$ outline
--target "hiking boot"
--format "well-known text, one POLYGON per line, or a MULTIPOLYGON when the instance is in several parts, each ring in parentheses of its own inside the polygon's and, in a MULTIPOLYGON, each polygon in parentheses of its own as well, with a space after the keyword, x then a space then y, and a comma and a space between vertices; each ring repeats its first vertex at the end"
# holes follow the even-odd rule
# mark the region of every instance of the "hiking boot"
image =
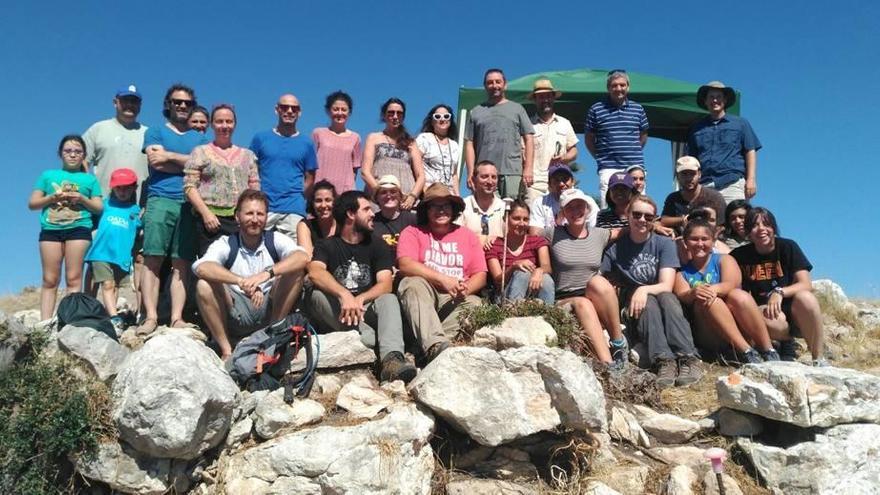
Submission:
POLYGON ((675 380, 675 386, 686 386, 697 382, 703 377, 704 373, 701 360, 695 356, 685 356, 678 359, 678 365, 679 371, 678 376, 675 380))
POLYGON ((426 364, 431 362, 444 351, 448 348, 450 344, 446 341, 442 341, 434 344, 426 350, 425 355, 426 360, 426 364))
POLYGON ((380 382, 389 382, 397 380, 402 380, 405 384, 410 382, 417 375, 417 368, 406 360, 403 354, 395 351, 388 354, 382 359, 381 363, 380 382))
POLYGON ((760 352, 761 356, 764 360, 766 362, 780 361, 780 356, 775 349, 772 348, 768 350, 760 352))
POLYGON ((610 344, 610 351, 615 368, 622 369, 626 367, 629 355, 629 347, 626 338, 623 338, 619 344, 612 340, 610 344))
POLYGON ((657 370, 657 375, 656 382, 659 387, 666 388, 673 386, 676 382, 676 377, 678 373, 678 368, 675 359, 658 359, 656 366, 657 370))
POLYGON ((744 364, 759 364, 764 362, 760 354, 753 348, 750 348, 745 351, 741 353, 742 358, 741 362, 744 364))
POLYGON ((798 353, 797 354, 798 346, 794 339, 779 341, 779 348, 778 353, 782 361, 791 361, 789 362, 797 361, 798 353))

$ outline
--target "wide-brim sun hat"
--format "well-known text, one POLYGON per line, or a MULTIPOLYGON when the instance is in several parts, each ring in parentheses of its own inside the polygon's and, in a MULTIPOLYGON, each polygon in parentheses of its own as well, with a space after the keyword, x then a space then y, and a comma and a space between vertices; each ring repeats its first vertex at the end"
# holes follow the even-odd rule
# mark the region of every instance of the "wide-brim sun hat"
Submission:
POLYGON ((705 103, 707 92, 712 89, 717 89, 722 91, 725 97, 725 109, 726 109, 734 105, 736 101, 736 93, 734 89, 724 85, 724 83, 720 81, 712 81, 705 84, 699 88, 696 97, 698 106, 704 109, 708 109, 705 103))
POLYGON ((534 100, 536 94, 552 92, 555 96, 555 98, 561 98, 562 93, 554 88, 551 81, 546 78, 542 78, 535 81, 533 85, 533 89, 531 93, 529 93, 528 98, 534 100))
POLYGON ((459 212, 464 210, 465 204, 462 198, 453 194, 450 190, 449 187, 441 183, 434 183, 426 189, 424 193, 421 201, 418 206, 418 210, 426 209, 431 203, 443 200, 449 200, 459 212))

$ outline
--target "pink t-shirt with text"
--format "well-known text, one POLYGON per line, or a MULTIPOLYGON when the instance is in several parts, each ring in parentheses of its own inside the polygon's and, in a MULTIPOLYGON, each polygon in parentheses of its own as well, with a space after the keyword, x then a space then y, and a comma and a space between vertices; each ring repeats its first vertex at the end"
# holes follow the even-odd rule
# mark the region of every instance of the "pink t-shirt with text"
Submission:
POLYGON ((427 226, 409 226, 401 232, 397 248, 397 258, 409 257, 442 274, 459 279, 467 279, 477 273, 486 272, 487 268, 485 258, 477 236, 466 228, 456 226, 449 232, 442 236, 436 236, 432 234, 427 226))

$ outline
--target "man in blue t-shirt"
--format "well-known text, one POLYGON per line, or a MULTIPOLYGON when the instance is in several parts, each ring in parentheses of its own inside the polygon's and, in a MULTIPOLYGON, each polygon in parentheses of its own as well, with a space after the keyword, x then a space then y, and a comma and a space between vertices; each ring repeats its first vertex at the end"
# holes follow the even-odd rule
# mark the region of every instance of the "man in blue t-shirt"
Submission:
POLYGON ((309 137, 301 135, 296 126, 301 113, 299 100, 293 94, 284 94, 279 99, 275 109, 278 119, 276 127, 268 131, 263 131, 255 135, 249 147, 257 157, 262 189, 269 198, 269 212, 265 229, 279 231, 296 241, 296 226, 306 215, 306 197, 311 189, 318 166, 314 145, 309 137))
POLYGON ((697 102, 699 106, 709 111, 709 115, 695 123, 689 131, 687 141, 687 154, 697 157, 702 167, 700 183, 719 191, 727 203, 739 199, 751 199, 757 192, 756 172, 757 152, 762 146, 748 121, 737 116, 726 114, 726 109, 736 103, 736 92, 719 81, 713 81, 700 87, 697 94, 697 102))
POLYGON ((143 219, 144 229, 144 261, 147 268, 142 284, 145 319, 137 333, 150 334, 157 326, 157 310, 160 284, 159 275, 164 259, 171 257, 172 275, 170 288, 171 302, 171 327, 181 327, 189 325, 183 320, 183 311, 186 298, 185 282, 189 271, 189 265, 195 258, 193 227, 190 205, 184 201, 183 184, 183 169, 193 148, 207 142, 205 136, 188 128, 188 119, 196 103, 194 90, 178 83, 169 88, 164 99, 163 114, 167 120, 164 125, 151 127, 145 132, 143 152, 148 156, 149 176, 146 181, 147 197, 146 208, 143 219))

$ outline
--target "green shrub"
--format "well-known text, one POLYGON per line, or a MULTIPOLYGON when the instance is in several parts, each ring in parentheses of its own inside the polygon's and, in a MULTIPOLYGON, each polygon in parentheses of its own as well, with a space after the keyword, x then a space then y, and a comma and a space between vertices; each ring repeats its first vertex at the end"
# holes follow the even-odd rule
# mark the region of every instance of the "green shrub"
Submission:
POLYGON ((99 438, 109 434, 109 403, 107 389, 103 384, 87 382, 77 374, 71 361, 61 357, 49 358, 40 354, 45 337, 35 333, 25 357, 0 376, 0 493, 44 494, 66 492, 72 487, 72 467, 67 459, 70 454, 87 455, 95 450, 99 438))

